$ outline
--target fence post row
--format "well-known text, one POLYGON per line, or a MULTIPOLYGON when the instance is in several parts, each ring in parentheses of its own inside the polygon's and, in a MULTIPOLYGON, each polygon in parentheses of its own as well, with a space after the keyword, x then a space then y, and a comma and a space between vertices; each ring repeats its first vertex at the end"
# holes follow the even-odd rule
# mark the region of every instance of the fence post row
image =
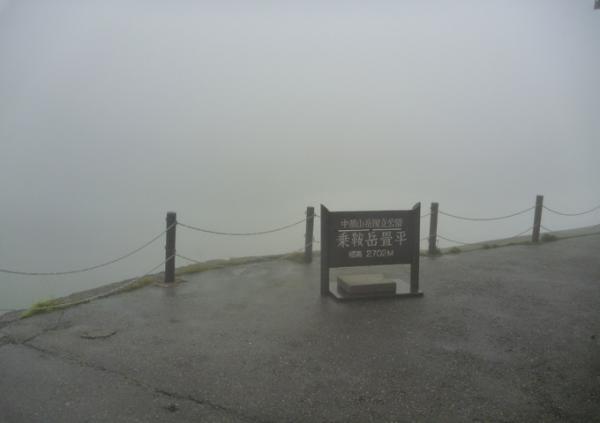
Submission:
MULTIPOLYGON (((175 246, 176 234, 176 212, 167 212, 166 221, 167 230, 166 234, 165 259, 165 272, 164 283, 173 283, 175 279, 175 256, 176 250, 175 246)), ((306 225, 305 240, 304 259, 305 263, 311 263, 313 256, 314 228, 314 222, 315 212, 314 207, 309 206, 306 210, 306 225)), ((439 206, 439 202, 432 202, 430 207, 430 219, 428 243, 428 255, 436 255, 438 251, 437 244, 437 237, 439 206)), ((534 221, 532 235, 532 242, 536 243, 539 242, 543 205, 543 195, 537 195, 536 198, 534 221)), ((325 218, 321 215, 321 219, 325 218)))
POLYGON ((429 237, 428 241, 429 243, 428 254, 431 255, 435 255, 437 252, 437 248, 436 244, 437 240, 437 231, 438 213, 439 203, 435 202, 431 202, 430 217, 429 237))
POLYGON ((536 201, 534 219, 533 229, 532 236, 532 242, 536 243, 539 242, 540 234, 540 229, 542 216, 543 202, 543 195, 536 195, 536 201))
POLYGON ((312 252, 313 248, 313 238, 314 216, 314 207, 307 207, 306 214, 307 218, 306 219, 305 246, 305 255, 304 259, 305 263, 311 263, 313 254, 312 252))
POLYGON ((176 212, 168 212, 166 218, 166 223, 167 231, 166 235, 165 258, 165 268, 164 283, 173 283, 175 279, 175 256, 176 248, 175 250, 176 240, 176 212))

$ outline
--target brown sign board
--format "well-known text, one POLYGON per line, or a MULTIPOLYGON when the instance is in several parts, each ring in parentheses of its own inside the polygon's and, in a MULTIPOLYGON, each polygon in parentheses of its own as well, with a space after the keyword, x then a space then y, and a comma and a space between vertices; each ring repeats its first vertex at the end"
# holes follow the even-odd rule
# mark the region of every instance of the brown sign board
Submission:
POLYGON ((410 210, 360 211, 330 211, 321 204, 321 292, 324 296, 329 293, 329 269, 342 267, 405 264, 411 264, 411 293, 418 293, 418 286, 420 231, 420 202, 410 210))

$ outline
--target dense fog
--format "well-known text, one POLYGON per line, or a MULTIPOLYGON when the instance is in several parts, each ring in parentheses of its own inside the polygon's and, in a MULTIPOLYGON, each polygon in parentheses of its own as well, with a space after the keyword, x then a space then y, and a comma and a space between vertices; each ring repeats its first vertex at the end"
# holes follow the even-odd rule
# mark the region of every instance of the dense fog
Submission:
MULTIPOLYGON (((600 11, 593 11, 593 0, 483 1, 280 2, 40 1, 0 1, 0 182, 3 202, 0 208, 0 268, 34 271, 59 271, 101 263, 136 248, 164 229, 166 211, 176 211, 181 222, 219 231, 261 231, 303 219, 306 206, 324 204, 333 210, 410 208, 419 200, 426 214, 431 201, 438 201, 442 210, 466 216, 498 216, 531 207, 537 194, 544 194, 547 206, 570 213, 600 205, 600 118, 600 11)), ((165 259, 162 239, 129 259, 101 270, 65 277, 29 277, 0 274, 0 308, 25 307, 31 302, 142 274, 165 259)), ((177 228, 177 252, 199 260, 294 251, 303 247, 304 226, 299 225, 289 230, 256 237, 222 237, 177 228)), ((463 222, 440 216, 439 234, 466 242, 512 236, 533 225, 530 213, 497 222, 463 222)), ((600 212, 570 218, 544 213, 543 224, 553 230, 600 224, 600 212)), ((421 231, 426 234, 429 222, 424 218, 421 231)))

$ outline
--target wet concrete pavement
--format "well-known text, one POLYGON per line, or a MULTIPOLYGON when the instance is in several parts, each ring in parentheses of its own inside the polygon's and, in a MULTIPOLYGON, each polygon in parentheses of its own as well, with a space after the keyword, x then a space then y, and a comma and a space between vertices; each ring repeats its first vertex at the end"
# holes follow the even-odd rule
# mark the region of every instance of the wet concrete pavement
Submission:
MULTIPOLYGON (((589 236, 530 246, 515 246, 421 259, 421 287, 426 295, 422 298, 341 303, 319 296, 319 262, 307 265, 282 260, 238 266, 185 276, 186 282, 170 288, 154 286, 8 324, 0 329, 0 422, 278 422, 283 421, 422 422, 600 422, 600 236, 589 236)), ((385 267, 390 276, 407 275, 404 267, 385 267)))

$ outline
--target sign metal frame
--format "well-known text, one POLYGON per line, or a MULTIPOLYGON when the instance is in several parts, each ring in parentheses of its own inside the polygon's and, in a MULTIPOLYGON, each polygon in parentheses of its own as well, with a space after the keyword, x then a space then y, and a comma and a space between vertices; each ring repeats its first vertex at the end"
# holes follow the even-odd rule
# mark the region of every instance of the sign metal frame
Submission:
MULTIPOLYGON (((343 267, 410 264, 410 287, 408 292, 397 292, 393 297, 414 297, 423 295, 419 288, 420 232, 421 204, 417 202, 411 210, 347 211, 331 211, 322 204, 320 209, 321 231, 321 271, 320 290, 322 296, 331 295, 340 300, 355 299, 341 294, 330 281, 330 269, 343 267)), ((371 296, 361 296, 361 298, 368 298, 371 296)))

